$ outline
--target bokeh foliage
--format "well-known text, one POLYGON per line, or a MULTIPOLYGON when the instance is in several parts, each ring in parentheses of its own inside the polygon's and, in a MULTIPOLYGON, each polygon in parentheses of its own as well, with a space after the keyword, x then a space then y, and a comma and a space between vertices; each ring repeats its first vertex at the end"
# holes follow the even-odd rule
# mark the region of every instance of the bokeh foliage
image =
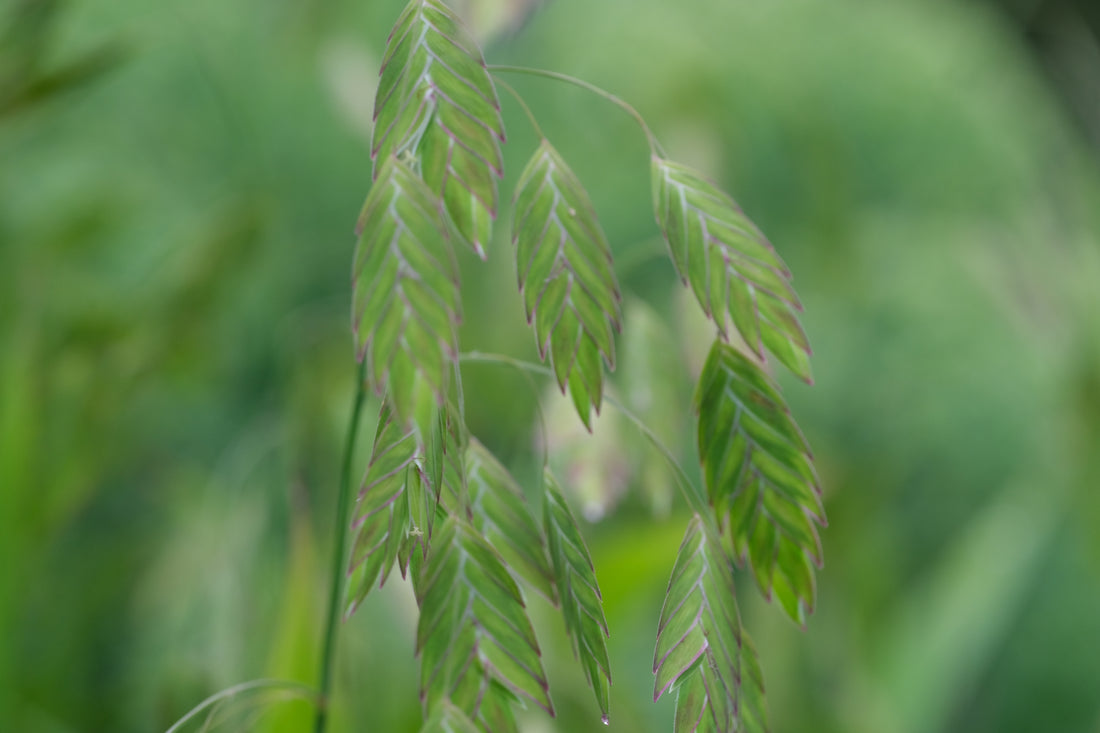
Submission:
MULTIPOLYGON (((816 456, 830 520, 816 611, 805 634, 755 598, 749 573, 737 576, 743 613, 761 657, 776 731, 1094 731, 1100 722, 1100 531, 1100 184, 1096 160, 1007 26, 985 6, 913 2, 556 0, 527 20, 521 3, 459 2, 476 14, 490 62, 546 66, 590 79, 636 104, 673 154, 721 181, 782 252, 805 304, 816 387, 776 374, 816 456)), ((35 1, 0 9, 0 100, 0 146, 0 729, 34 732, 162 730, 204 696, 240 681, 268 675, 314 683, 340 441, 354 380, 348 319, 354 223, 370 183, 370 107, 385 35, 403 2, 35 1)), ((590 195, 615 255, 624 302, 624 341, 641 314, 650 341, 632 344, 609 381, 692 464, 688 385, 701 369, 711 331, 692 317, 651 219, 645 142, 622 113, 576 90, 535 79, 513 79, 590 195)), ((669 730, 672 701, 651 705, 653 633, 684 523, 653 483, 661 470, 630 426, 604 414, 590 443, 576 440, 572 405, 546 397, 552 459, 594 524, 585 524, 611 631, 611 723, 621 730, 669 730)), ((394 582, 344 628, 334 730, 413 731, 419 723, 411 589, 394 582)), ((468 424, 530 491, 540 476, 533 392, 524 378, 492 365, 465 366, 468 424)), ((486 265, 465 254, 462 346, 536 358, 501 226, 486 265)), ((528 598, 562 731, 603 730, 564 630, 540 598, 528 598)), ((536 145, 521 113, 504 99, 508 190, 536 145)), ((272 731, 302 730, 309 706, 289 701, 264 719, 272 731)))

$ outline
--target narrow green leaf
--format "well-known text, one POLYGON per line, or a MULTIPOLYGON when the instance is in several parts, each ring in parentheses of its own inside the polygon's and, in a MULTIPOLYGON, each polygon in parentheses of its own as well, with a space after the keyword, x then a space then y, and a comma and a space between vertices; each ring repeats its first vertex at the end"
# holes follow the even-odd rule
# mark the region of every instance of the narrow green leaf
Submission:
POLYGON ((537 523, 528 510, 520 487, 504 466, 476 439, 471 438, 466 453, 466 466, 473 525, 501 556, 510 570, 529 584, 552 603, 557 604, 557 596, 554 589, 554 577, 547 554, 546 542, 537 523))
POLYGON ((502 559, 469 522, 451 515, 436 532, 421 579, 421 609, 417 632, 417 650, 421 657, 421 697, 427 709, 447 697, 472 719, 483 719, 483 714, 508 716, 493 701, 483 710, 487 698, 495 698, 494 684, 513 695, 533 701, 553 715, 553 709, 535 635, 518 588, 502 559))
POLYGON ((590 554, 580 532, 575 518, 551 473, 545 472, 543 518, 565 625, 572 642, 575 655, 581 663, 590 687, 594 692, 605 722, 607 721, 611 680, 610 665, 606 642, 609 633, 602 605, 602 599, 590 554))
POLYGON ((603 386, 602 360, 613 370, 615 362, 614 335, 621 327, 620 296, 612 264, 611 251, 585 189, 554 148, 544 139, 524 170, 517 185, 513 221, 513 241, 516 248, 519 286, 524 299, 528 322, 534 324, 540 356, 545 360, 549 353, 557 382, 563 393, 568 389, 583 423, 591 430, 591 410, 600 411, 603 386))
POLYGON ((684 283, 690 286, 705 313, 714 320, 723 338, 727 338, 729 321, 751 350, 763 359, 765 348, 794 373, 808 382, 812 382, 809 360, 810 347, 797 315, 803 309, 790 283, 790 272, 773 247, 730 197, 690 168, 655 155, 652 160, 653 199, 658 223, 669 245, 672 258, 684 283))
POLYGON ((491 235, 491 225, 498 207, 496 179, 502 176, 501 142, 505 139, 500 105, 491 76, 487 70, 479 47, 454 13, 439 0, 412 0, 402 14, 388 39, 375 102, 375 122, 371 152, 376 164, 375 173, 378 178, 382 161, 408 151, 419 158, 422 176, 432 191, 442 199, 450 221, 463 239, 483 258, 491 235))
POLYGON ((457 327, 461 312, 457 269, 437 200, 423 182, 403 163, 391 158, 385 164, 366 201, 358 226, 359 238, 353 271, 353 323, 359 358, 367 360, 369 379, 378 395, 386 394, 403 425, 418 425, 423 433, 434 420, 434 407, 443 403, 457 354, 457 327))
POLYGON ((811 560, 820 566, 823 559, 817 526, 825 526, 825 515, 820 496, 820 485, 808 446, 779 391, 759 367, 733 347, 716 340, 700 377, 695 398, 698 415, 698 444, 708 496, 720 520, 727 520, 734 554, 743 561, 747 557, 760 587, 767 598, 776 597, 787 614, 801 626, 815 605, 815 582, 811 560))
POLYGON ((661 615, 654 661, 656 679, 654 699, 673 687, 677 692, 675 733, 703 731, 710 733, 729 733, 761 730, 744 726, 752 717, 742 715, 743 675, 748 666, 743 659, 741 626, 736 603, 732 569, 718 538, 712 536, 699 516, 695 515, 690 522, 673 570, 661 615))

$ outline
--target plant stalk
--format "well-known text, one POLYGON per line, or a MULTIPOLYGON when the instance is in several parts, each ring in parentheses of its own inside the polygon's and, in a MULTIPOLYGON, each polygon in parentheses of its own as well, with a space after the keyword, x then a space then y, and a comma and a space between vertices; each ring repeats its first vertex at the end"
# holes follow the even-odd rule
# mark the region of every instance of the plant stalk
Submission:
POLYGON ((507 65, 490 65, 486 67, 492 72, 513 73, 546 78, 569 84, 588 91, 619 107, 632 117, 643 130, 653 154, 664 157, 664 152, 658 140, 641 115, 634 107, 619 97, 595 85, 581 79, 557 72, 541 69, 507 65))
MULTIPOLYGON (((712 531, 716 531, 717 527, 705 493, 688 476, 672 452, 649 427, 622 402, 610 395, 606 394, 602 398, 615 408, 643 434, 666 460, 674 472, 685 500, 694 513, 698 514, 712 531)), ((460 360, 470 362, 484 362, 506 365, 518 370, 553 377, 553 371, 543 365, 516 359, 506 355, 473 351, 460 354, 460 360)))
POLYGON ((325 628, 321 664, 318 700, 314 724, 314 733, 322 733, 326 730, 336 650, 336 641, 340 624, 341 604, 346 582, 346 561, 352 467, 356 442, 365 395, 366 359, 360 363, 357 373, 354 401, 347 429, 342 462, 336 510, 336 536, 333 549, 331 569, 331 589, 325 628))

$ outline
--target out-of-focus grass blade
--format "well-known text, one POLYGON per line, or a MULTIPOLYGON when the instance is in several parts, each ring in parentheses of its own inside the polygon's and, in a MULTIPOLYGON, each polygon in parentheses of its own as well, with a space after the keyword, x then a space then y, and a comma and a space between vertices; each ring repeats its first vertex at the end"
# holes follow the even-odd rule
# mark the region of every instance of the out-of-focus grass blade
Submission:
POLYGON ((927 581, 913 588, 880 644, 882 652, 871 682, 883 693, 883 710, 892 715, 894 728, 902 733, 931 733, 946 729, 951 715, 990 664, 1033 584, 1044 550, 1052 540, 1065 507, 1059 492, 1045 492, 1030 482, 1001 493, 945 553, 927 581))

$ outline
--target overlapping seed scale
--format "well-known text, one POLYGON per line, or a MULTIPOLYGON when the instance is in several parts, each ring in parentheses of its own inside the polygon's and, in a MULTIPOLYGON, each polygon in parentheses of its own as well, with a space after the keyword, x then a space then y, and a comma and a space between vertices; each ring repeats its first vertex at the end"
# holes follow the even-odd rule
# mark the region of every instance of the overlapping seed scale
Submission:
POLYGON ((602 599, 590 553, 584 541, 574 516, 562 494, 555 478, 548 470, 545 474, 543 519, 564 620, 576 656, 582 664, 588 682, 606 719, 609 707, 609 689, 611 682, 610 663, 606 642, 609 632, 602 605, 602 599))
POLYGON ((384 402, 371 457, 354 510, 352 526, 352 548, 349 569, 350 577, 347 590, 346 614, 350 616, 377 582, 384 583, 392 569, 407 535, 409 519, 409 502, 406 493, 406 484, 410 473, 415 472, 414 464, 418 453, 416 437, 413 432, 404 430, 396 423, 389 405, 384 402))
POLYGON ((421 696, 428 708, 447 697, 472 717, 479 717, 482 702, 495 685, 510 694, 529 699, 553 714, 538 644, 519 590, 502 559, 471 524, 453 515, 436 531, 421 582, 421 607, 417 633, 417 650, 421 657, 421 696))
POLYGON ((584 423, 590 427, 591 412, 600 410, 603 386, 603 363, 615 368, 614 334, 621 326, 620 294, 613 270, 610 248, 584 187, 548 141, 543 141, 525 168, 518 183, 513 216, 513 240, 516 248, 518 280, 529 322, 533 323, 541 358, 550 357, 559 388, 569 391, 584 423))
POLYGON ((551 602, 557 602, 552 572, 547 554, 546 541, 540 528, 528 509, 520 487, 505 467, 476 439, 471 438, 466 455, 467 481, 474 526, 502 557, 508 568, 551 602))
POLYGON ((714 320, 721 334, 727 337, 730 323, 747 345, 763 358, 765 348, 794 373, 807 381, 812 381, 809 360, 811 349, 797 315, 803 308, 790 283, 790 271, 771 245, 731 198, 690 168, 655 155, 652 166, 653 194, 658 223, 668 243, 674 264, 685 283, 689 285, 706 314, 714 320))
POLYGON ((696 395, 699 452, 708 495, 721 521, 727 522, 735 556, 748 559, 761 590, 769 598, 774 595, 791 618, 801 625, 814 606, 815 590, 812 562, 820 565, 823 559, 818 528, 826 524, 819 483, 809 447, 777 389, 751 360, 729 345, 716 342, 701 376, 696 395))
POLYGON ((503 162, 500 144, 505 138, 497 93, 478 46, 450 9, 435 0, 413 0, 403 13, 388 42, 375 101, 375 124, 371 150, 377 164, 387 157, 409 151, 419 157, 423 177, 430 190, 440 197, 455 232, 484 259, 498 205, 496 178, 502 177, 503 162))
POLYGON ((654 658, 655 687, 654 700, 675 686, 678 692, 675 730, 679 733, 694 731, 718 731, 730 733, 737 729, 737 702, 741 680, 741 633, 731 567, 717 538, 711 536, 702 519, 697 515, 692 518, 677 556, 662 609, 654 658))
POLYGON ((402 424, 430 425, 433 405, 442 404, 453 364, 457 356, 457 328, 460 317, 460 300, 457 271, 442 215, 431 191, 405 164, 391 158, 371 190, 359 221, 359 237, 353 269, 353 325, 360 359, 366 359, 368 379, 380 395, 385 390, 402 424))

